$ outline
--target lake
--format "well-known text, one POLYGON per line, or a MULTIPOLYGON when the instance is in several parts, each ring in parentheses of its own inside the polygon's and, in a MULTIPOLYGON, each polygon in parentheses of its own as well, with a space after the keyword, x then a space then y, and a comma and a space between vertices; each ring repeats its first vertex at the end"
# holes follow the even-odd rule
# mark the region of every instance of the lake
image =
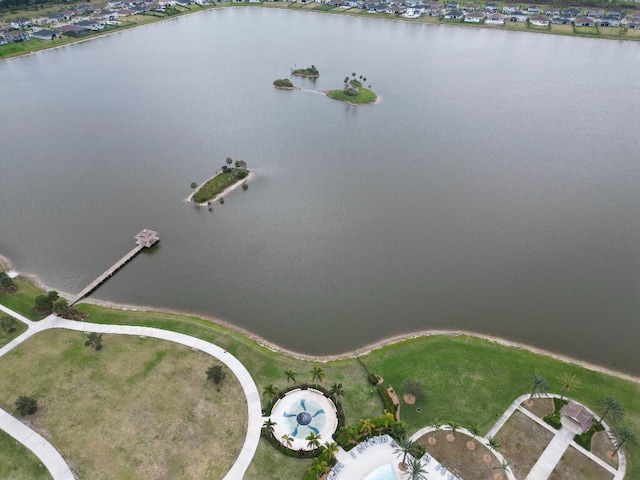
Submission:
POLYGON ((500 336, 639 375, 640 307, 640 97, 632 90, 640 73, 637 43, 419 24, 257 8, 234 8, 209 11, 129 30, 103 38, 0 63, 2 117, 0 175, 0 253, 12 260, 17 271, 34 273, 51 288, 75 294, 133 246, 133 236, 144 227, 160 231, 159 247, 136 257, 91 296, 97 300, 187 311, 225 320, 288 349, 317 355, 347 352, 388 336, 426 329, 462 329, 500 336), (203 182, 228 158, 245 160, 256 175, 247 191, 237 190, 210 211, 184 203, 192 182, 203 182), (379 104, 353 107, 313 92, 341 87, 353 71, 381 96, 379 104), (292 78, 304 90, 284 91, 272 88, 273 79, 288 78, 291 68, 313 65, 321 71, 319 80, 292 78))

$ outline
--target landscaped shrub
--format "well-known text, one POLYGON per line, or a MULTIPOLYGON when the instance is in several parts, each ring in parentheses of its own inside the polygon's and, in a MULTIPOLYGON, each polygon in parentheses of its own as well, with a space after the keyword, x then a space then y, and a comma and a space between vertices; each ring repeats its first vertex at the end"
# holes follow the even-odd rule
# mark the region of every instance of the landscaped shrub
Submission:
POLYGON ((282 88, 293 88, 294 86, 292 82, 288 79, 275 79, 273 83, 274 86, 282 88))
POLYGON ((374 386, 378 384, 379 378, 378 376, 372 373, 370 373, 367 378, 369 383, 374 386))
POLYGON ((591 427, 588 431, 574 437, 574 439, 578 445, 589 451, 591 447, 591 441, 594 434, 599 431, 603 431, 605 428, 594 419, 591 427))
POLYGON ((393 401, 389 395, 386 389, 383 385, 379 385, 377 388, 378 393, 382 400, 384 405, 384 409, 391 413, 395 415, 397 411, 397 405, 393 403, 393 401))
POLYGON ((554 406, 554 410, 551 414, 547 415, 543 418, 544 421, 556 429, 560 430, 562 426, 561 421, 560 412, 563 406, 565 406, 568 402, 567 400, 554 397, 553 400, 554 406))

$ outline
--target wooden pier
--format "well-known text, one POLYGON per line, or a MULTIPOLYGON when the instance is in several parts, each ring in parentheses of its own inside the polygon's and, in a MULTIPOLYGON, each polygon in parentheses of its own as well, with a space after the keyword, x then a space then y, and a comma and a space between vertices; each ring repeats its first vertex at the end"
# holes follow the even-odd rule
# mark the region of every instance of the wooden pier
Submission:
POLYGON ((120 268, 130 260, 145 247, 149 248, 159 240, 157 232, 145 229, 134 237, 136 241, 136 246, 130 251, 115 263, 101 275, 92 282, 79 293, 69 301, 69 306, 73 305, 86 296, 99 286, 103 282, 110 277, 120 268))

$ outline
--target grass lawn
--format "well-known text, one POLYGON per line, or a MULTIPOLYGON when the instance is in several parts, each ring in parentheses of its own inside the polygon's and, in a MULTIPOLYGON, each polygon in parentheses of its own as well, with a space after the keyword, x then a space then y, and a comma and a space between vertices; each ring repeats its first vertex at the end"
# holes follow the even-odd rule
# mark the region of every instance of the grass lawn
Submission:
MULTIPOLYGON (((577 451, 574 447, 570 446, 566 451, 548 478, 548 480, 609 480, 613 479, 613 475, 589 458, 577 451)), ((628 476, 627 478, 636 478, 628 476)))
POLYGON ((504 426, 501 428, 496 437, 500 444, 500 452, 509 463, 514 474, 519 479, 524 479, 554 436, 554 434, 534 421, 519 411, 515 411, 504 426))
POLYGON ((256 453, 253 460, 244 477, 244 480, 262 480, 279 478, 280 479, 301 480, 306 472, 308 467, 313 461, 309 459, 299 459, 285 456, 276 450, 265 440, 261 439, 256 453))
POLYGON ((193 201, 197 203, 203 203, 212 200, 219 194, 227 188, 239 182, 243 181, 243 178, 239 178, 237 175, 238 171, 246 170, 233 168, 232 170, 225 173, 220 173, 207 181, 196 191, 193 197, 193 201))
POLYGON ((0 359, 0 406, 13 413, 13 403, 19 395, 35 396, 40 409, 29 419, 33 428, 54 444, 79 478, 107 479, 120 478, 222 478, 231 466, 244 441, 247 421, 247 408, 245 398, 237 379, 227 370, 227 377, 219 388, 206 381, 206 369, 216 361, 202 352, 195 352, 183 346, 155 339, 131 336, 107 335, 103 338, 104 348, 98 352, 83 345, 87 335, 74 331, 50 330, 35 335, 0 359))
POLYGON ((0 291, 0 303, 31 320, 41 320, 48 315, 36 313, 33 308, 34 304, 34 300, 36 296, 43 293, 42 291, 31 283, 18 277, 13 280, 18 286, 18 290, 16 293, 10 294, 0 291))
MULTIPOLYGON (((27 325, 17 320, 16 330, 10 333, 0 328, 0 347, 2 347, 21 334, 27 330, 27 325)), ((10 316, 0 311, 0 318, 6 316, 10 316)))
POLYGON ((552 414, 555 410, 555 406, 552 398, 535 398, 530 401, 525 401, 520 405, 538 417, 542 419, 547 415, 552 414))
POLYGON ((5 479, 39 480, 52 479, 46 468, 41 465, 39 460, 34 454, 3 431, 0 431, 0 478, 5 479))
MULTIPOLYGON (((392 385, 401 398, 404 379, 415 379, 421 383, 425 392, 424 398, 411 407, 402 404, 401 419, 407 423, 410 433, 426 425, 453 420, 468 428, 477 424, 485 433, 516 397, 529 390, 530 376, 535 373, 543 374, 551 385, 551 391, 559 392, 561 385, 556 379, 560 373, 572 373, 582 381, 582 387, 570 396, 595 410, 598 397, 615 396, 627 411, 626 423, 636 432, 640 432, 640 384, 588 369, 528 351, 469 336, 444 336, 440 335, 407 340, 383 347, 361 357, 369 370, 384 377, 384 385, 392 385)), ((154 326, 192 335, 215 343, 230 351, 243 363, 252 375, 260 391, 269 383, 283 389, 287 385, 284 370, 291 369, 298 373, 298 382, 311 382, 309 371, 319 364, 327 374, 323 384, 328 388, 335 382, 342 382, 347 395, 343 400, 347 424, 352 424, 361 418, 371 418, 382 413, 382 403, 366 380, 364 369, 352 358, 321 363, 293 358, 261 346, 250 338, 230 329, 203 319, 166 313, 123 311, 83 304, 81 309, 90 313, 90 322, 154 326)), ((640 449, 628 448, 627 453, 629 478, 640 477, 640 449)))
POLYGON ((370 90, 363 87, 362 86, 359 90, 357 95, 353 96, 346 95, 343 90, 331 90, 326 93, 331 98, 342 101, 350 103, 359 104, 366 104, 375 102, 377 98, 376 94, 370 90))

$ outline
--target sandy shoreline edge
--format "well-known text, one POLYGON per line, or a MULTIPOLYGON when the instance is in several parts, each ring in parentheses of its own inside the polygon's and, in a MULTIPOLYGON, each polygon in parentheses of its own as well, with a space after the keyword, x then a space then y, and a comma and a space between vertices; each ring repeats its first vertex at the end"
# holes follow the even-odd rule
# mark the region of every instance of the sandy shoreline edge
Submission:
MULTIPOLYGON (((453 329, 427 329, 393 335, 345 353, 329 355, 309 355, 284 348, 248 330, 216 317, 175 309, 165 308, 161 309, 148 306, 123 304, 92 299, 83 299, 81 303, 85 303, 98 306, 126 311, 167 313, 196 318, 208 321, 238 333, 256 342, 260 345, 274 352, 281 353, 296 359, 326 363, 331 361, 352 358, 369 354, 375 350, 407 340, 430 336, 467 336, 481 339, 509 347, 522 349, 564 362, 640 384, 640 377, 611 369, 592 363, 554 352, 522 342, 514 341, 500 337, 467 330, 453 329)), ((19 276, 35 285, 42 290, 52 290, 41 281, 37 276, 20 272, 19 276)), ((0 255, 0 265, 6 270, 10 270, 13 264, 7 257, 0 255)), ((60 292, 64 296, 73 296, 64 292, 60 292)))

